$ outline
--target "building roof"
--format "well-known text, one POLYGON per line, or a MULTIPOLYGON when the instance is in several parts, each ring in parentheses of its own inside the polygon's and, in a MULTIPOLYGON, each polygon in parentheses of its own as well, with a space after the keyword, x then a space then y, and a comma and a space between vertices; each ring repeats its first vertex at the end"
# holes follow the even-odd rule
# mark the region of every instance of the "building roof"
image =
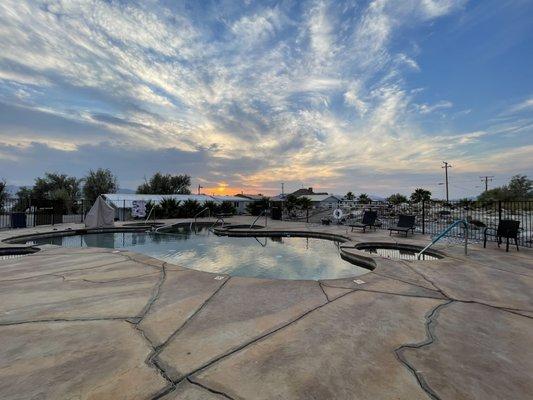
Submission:
POLYGON ((219 196, 215 195, 213 196, 209 196, 220 202, 226 201, 237 202, 249 202, 250 200, 251 199, 241 197, 239 196, 219 196))
POLYGON ((219 204, 224 201, 239 202, 247 202, 251 200, 249 199, 233 196, 211 196, 202 194, 198 195, 192 194, 173 194, 169 195, 153 194, 129 194, 114 193, 103 195, 107 202, 117 208, 132 208, 132 201, 150 201, 158 205, 163 199, 169 199, 171 198, 183 202, 187 200, 195 200, 202 204, 209 200, 219 204))
POLYGON ((337 196, 333 195, 323 194, 312 194, 314 195, 310 195, 298 196, 301 197, 305 197, 309 199, 313 202, 321 202, 327 200, 331 198, 334 201, 341 201, 341 198, 337 196))
POLYGON ((218 200, 211 196, 206 195, 180 194, 163 195, 159 194, 129 194, 113 193, 103 195, 107 202, 117 208, 132 208, 132 201, 150 201, 158 205, 163 199, 174 199, 178 201, 195 200, 202 204, 208 201, 213 201, 219 203, 222 201, 218 200))
POLYGON ((298 197, 304 195, 324 195, 328 194, 325 192, 321 192, 317 193, 313 192, 313 188, 311 187, 307 188, 303 188, 299 189, 294 192, 290 193, 298 197))
POLYGON ((252 200, 261 200, 266 196, 264 196, 261 194, 238 194, 235 196, 252 200))

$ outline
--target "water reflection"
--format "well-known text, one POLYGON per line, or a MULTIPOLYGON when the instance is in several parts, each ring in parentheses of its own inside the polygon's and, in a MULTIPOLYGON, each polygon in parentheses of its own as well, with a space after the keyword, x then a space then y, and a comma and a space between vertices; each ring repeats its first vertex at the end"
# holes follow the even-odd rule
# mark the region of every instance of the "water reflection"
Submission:
POLYGON ((280 279, 326 279, 356 276, 369 271, 352 264, 340 258, 339 243, 322 239, 289 237, 265 237, 259 238, 249 237, 235 238, 216 236, 207 229, 200 227, 194 232, 182 227, 171 232, 160 233, 148 232, 128 232, 92 234, 40 239, 33 242, 38 245, 51 243, 69 247, 88 247, 121 248, 130 249, 168 262, 203 271, 241 276, 280 279))

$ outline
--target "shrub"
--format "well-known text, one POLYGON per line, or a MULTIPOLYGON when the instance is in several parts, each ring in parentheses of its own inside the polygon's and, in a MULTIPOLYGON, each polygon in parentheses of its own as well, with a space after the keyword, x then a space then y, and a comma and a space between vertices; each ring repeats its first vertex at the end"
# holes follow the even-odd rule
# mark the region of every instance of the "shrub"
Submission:
POLYGON ((219 212, 221 213, 228 214, 234 214, 236 213, 236 209, 231 201, 224 201, 220 204, 219 208, 219 212))
POLYGON ((180 211, 180 217, 183 218, 191 218, 202 209, 202 207, 198 201, 189 199, 185 201, 181 204, 180 211))
POLYGON ((168 199, 163 199, 160 203, 158 207, 160 211, 162 218, 178 218, 180 214, 180 201, 172 198, 166 198, 168 199))

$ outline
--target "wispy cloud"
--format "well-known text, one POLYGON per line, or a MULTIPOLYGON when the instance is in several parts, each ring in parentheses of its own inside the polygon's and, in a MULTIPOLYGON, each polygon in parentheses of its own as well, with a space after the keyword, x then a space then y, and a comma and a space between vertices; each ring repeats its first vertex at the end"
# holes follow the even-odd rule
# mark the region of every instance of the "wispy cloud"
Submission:
MULTIPOLYGON (((101 152, 105 143, 135 155, 172 151, 176 154, 201 155, 203 162, 191 171, 210 186, 224 179, 232 186, 271 187, 281 180, 302 181, 341 186, 355 179, 345 171, 368 169, 384 174, 393 171, 430 171, 437 159, 454 154, 471 155, 471 144, 485 140, 481 130, 464 134, 449 129, 436 135, 427 133, 417 121, 420 114, 430 117, 453 107, 451 99, 429 103, 417 101, 417 93, 409 86, 408 75, 420 73, 424 69, 417 61, 416 43, 400 41, 406 30, 431 24, 441 17, 461 11, 464 1, 428 0, 345 2, 314 1, 225 3, 223 7, 202 2, 181 3, 38 0, 6 0, 0 3, 0 102, 20 117, 0 116, 0 146, 21 158, 37 145, 72 156, 88 147, 101 152), (243 157, 261 160, 252 165, 243 162, 243 157)), ((154 158, 159 169, 177 169, 177 163, 166 165, 154 158)), ((113 157, 94 157, 106 161, 113 167, 113 157)), ((514 111, 531 107, 527 100, 514 111)))

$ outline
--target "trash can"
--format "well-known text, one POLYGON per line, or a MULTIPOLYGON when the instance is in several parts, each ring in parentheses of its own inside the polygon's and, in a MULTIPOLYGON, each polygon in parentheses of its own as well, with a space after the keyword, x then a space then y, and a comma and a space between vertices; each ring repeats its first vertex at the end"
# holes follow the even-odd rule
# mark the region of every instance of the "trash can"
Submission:
POLYGON ((23 212, 13 212, 11 215, 11 228, 26 228, 26 214, 23 212))

